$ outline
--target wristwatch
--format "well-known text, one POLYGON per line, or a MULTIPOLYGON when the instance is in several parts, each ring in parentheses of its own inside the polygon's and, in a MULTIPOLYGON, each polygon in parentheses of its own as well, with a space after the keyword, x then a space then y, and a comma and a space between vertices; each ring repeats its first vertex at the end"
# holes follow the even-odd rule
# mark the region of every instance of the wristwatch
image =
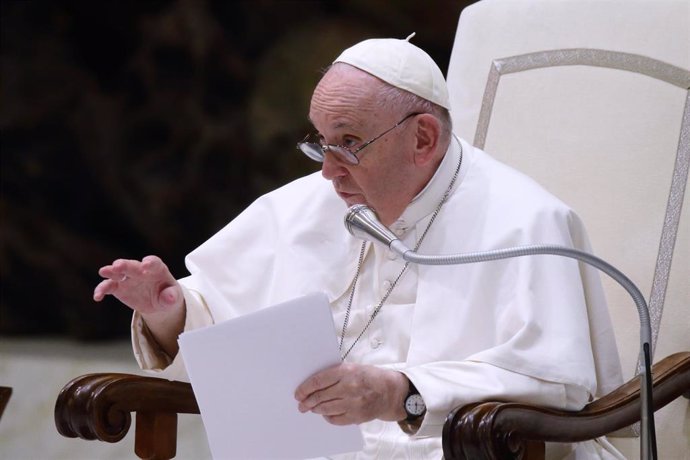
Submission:
POLYGON ((407 416, 406 421, 411 422, 424 415, 426 411, 426 406, 422 397, 412 382, 413 381, 409 381, 409 390, 403 404, 407 416))

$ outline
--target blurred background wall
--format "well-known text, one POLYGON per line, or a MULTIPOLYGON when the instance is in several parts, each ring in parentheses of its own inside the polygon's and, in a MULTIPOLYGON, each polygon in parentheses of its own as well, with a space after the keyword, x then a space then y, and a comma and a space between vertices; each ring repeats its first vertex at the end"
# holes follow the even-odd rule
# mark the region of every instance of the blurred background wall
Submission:
POLYGON ((150 253, 162 256, 176 276, 185 276, 183 256, 224 225, 258 195, 319 167, 300 156, 294 146, 310 128, 307 118, 309 97, 322 69, 345 47, 367 37, 404 37, 416 30, 415 43, 428 51, 445 72, 460 11, 467 2, 445 0, 253 1, 154 0, 150 1, 58 1, 2 0, 0 32, 2 74, 0 82, 1 174, 0 224, 2 295, 0 306, 0 335, 59 334, 85 340, 121 337, 128 333, 129 312, 109 300, 98 306, 91 301, 91 291, 98 281, 97 268, 117 257, 140 258, 150 253))
MULTIPOLYGON (((0 0, 0 385, 14 386, 14 394, 0 423, 0 459, 65 458, 133 458, 131 432, 121 447, 59 438, 52 421, 52 408, 59 389, 71 378, 87 372, 113 371, 136 372, 128 344, 130 312, 110 298, 98 305, 91 298, 99 267, 119 257, 140 258, 149 254, 160 255, 178 278, 186 275, 183 256, 218 230, 259 195, 319 167, 297 152, 294 145, 311 129, 307 119, 309 98, 321 72, 344 48, 368 37, 404 38, 415 31, 414 43, 427 50, 445 73, 460 11, 472 1, 419 0, 286 0, 206 1, 202 0, 98 1, 0 0)), ((199 419, 181 422, 179 458, 209 458, 199 419)))

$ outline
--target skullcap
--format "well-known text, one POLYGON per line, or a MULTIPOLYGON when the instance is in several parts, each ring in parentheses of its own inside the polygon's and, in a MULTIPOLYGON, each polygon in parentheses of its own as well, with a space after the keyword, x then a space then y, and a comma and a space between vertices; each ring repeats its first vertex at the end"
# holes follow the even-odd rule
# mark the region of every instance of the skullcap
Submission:
POLYGON ((351 65, 376 77, 395 87, 405 90, 450 110, 448 91, 446 81, 440 69, 429 55, 423 50, 408 41, 414 36, 414 32, 406 40, 396 39, 369 39, 358 43, 342 52, 333 63, 341 62, 351 65))

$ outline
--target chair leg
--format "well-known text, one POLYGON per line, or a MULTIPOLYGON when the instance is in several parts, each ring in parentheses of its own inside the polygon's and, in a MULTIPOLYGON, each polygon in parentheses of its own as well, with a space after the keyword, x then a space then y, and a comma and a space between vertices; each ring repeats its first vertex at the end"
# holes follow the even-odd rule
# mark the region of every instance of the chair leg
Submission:
POLYGON ((177 414, 173 413, 161 412, 157 413, 151 412, 136 412, 136 419, 135 444, 135 453, 139 458, 149 460, 169 460, 175 457, 176 453, 177 431, 177 414))
POLYGON ((7 404, 8 403, 12 393, 12 389, 13 388, 9 387, 0 386, 0 418, 1 418, 5 408, 7 404))

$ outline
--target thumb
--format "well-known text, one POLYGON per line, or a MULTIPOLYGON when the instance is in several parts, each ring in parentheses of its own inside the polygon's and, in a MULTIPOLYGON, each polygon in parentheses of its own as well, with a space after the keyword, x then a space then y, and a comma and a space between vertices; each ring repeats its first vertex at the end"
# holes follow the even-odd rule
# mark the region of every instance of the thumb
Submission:
POLYGON ((174 285, 167 287, 160 292, 159 297, 159 303, 162 308, 167 310, 176 308, 180 306, 183 302, 183 296, 181 288, 179 284, 175 283, 174 285))

